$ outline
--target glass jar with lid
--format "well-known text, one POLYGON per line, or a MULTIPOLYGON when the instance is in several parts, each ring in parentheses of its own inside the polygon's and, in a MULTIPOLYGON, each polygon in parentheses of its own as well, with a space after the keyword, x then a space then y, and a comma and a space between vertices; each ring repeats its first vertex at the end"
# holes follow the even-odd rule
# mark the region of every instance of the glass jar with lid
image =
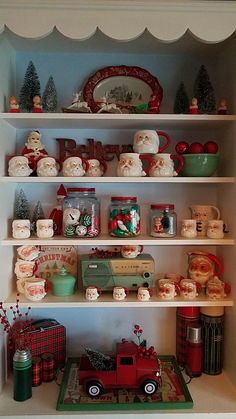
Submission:
POLYGON ((137 197, 112 197, 111 199, 109 219, 109 235, 117 237, 131 237, 136 236, 140 234, 140 208, 137 202, 137 197))
POLYGON ((67 188, 67 196, 63 200, 63 235, 68 238, 73 237, 95 237, 99 235, 100 231, 100 204, 95 194, 95 188, 67 188))
POLYGON ((177 223, 177 219, 176 214, 174 211, 174 204, 152 204, 150 207, 150 235, 154 237, 172 237, 176 235, 177 223))

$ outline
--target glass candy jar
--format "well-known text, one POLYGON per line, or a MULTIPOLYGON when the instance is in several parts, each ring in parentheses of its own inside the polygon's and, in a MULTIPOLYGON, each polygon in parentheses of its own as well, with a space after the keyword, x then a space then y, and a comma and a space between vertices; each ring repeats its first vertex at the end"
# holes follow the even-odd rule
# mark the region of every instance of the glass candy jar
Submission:
POLYGON ((176 218, 176 214, 174 211, 174 204, 152 204, 150 208, 150 235, 154 237, 172 237, 176 235, 177 222, 176 218))
POLYGON ((109 219, 109 234, 112 236, 125 238, 126 237, 131 237, 136 236, 140 234, 140 208, 137 202, 137 197, 112 197, 111 199, 109 219))
POLYGON ((100 231, 100 204, 98 200, 95 195, 95 188, 68 188, 67 191, 68 196, 64 198, 63 203, 63 235, 66 237, 95 237, 99 235, 100 231))

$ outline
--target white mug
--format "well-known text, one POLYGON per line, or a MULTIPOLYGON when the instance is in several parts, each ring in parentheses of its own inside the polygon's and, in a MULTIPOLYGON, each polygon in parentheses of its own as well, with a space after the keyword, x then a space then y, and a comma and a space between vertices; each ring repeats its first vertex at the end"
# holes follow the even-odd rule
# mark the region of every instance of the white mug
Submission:
POLYGON ((230 285, 229 284, 222 281, 218 278, 214 278, 214 279, 208 281, 206 287, 206 294, 208 298, 212 300, 221 299, 225 297, 230 293, 231 289, 230 285))
POLYGON ((86 289, 86 291, 85 296, 88 301, 93 301, 97 300, 100 296, 102 292, 101 288, 99 288, 95 286, 88 286, 86 289))
POLYGON ((51 219, 38 219, 36 223, 36 233, 38 238, 49 238, 53 237, 54 233, 53 226, 53 220, 51 219))
POLYGON ((178 284, 169 279, 160 279, 158 282, 158 288, 159 286, 158 293, 158 294, 161 298, 166 299, 173 299, 176 295, 180 293, 180 288, 178 284))
POLYGON ((155 154, 152 158, 152 164, 149 172, 149 176, 154 177, 172 177, 177 176, 183 167, 184 165, 184 160, 182 156, 181 155, 177 155, 166 153, 157 153, 159 154, 155 154), (174 165, 174 161, 178 161, 178 167, 175 169, 174 165))
POLYGON ((25 281, 24 288, 24 293, 27 299, 31 300, 32 301, 39 301, 44 298, 46 294, 45 287, 45 280, 41 278, 34 278, 36 279, 27 280, 25 281))
POLYGON ((30 167, 28 158, 24 156, 14 156, 9 160, 8 167, 8 173, 10 177, 28 177, 33 171, 30 167))
POLYGON ((18 220, 13 220, 12 225, 12 234, 13 238, 18 239, 25 239, 29 238, 31 233, 30 230, 30 220, 20 219, 16 219, 18 220))
POLYGON ((128 294, 128 288, 126 288, 121 286, 117 286, 113 288, 113 299, 117 301, 123 301, 125 299, 128 294))
POLYGON ((201 291, 201 285, 195 281, 191 279, 182 279, 180 282, 180 294, 183 298, 193 300, 191 299, 195 299, 201 291))
POLYGON ((149 300, 153 295, 153 290, 149 288, 145 287, 139 287, 138 290, 137 296, 138 300, 144 302, 149 300))
POLYGON ((182 219, 181 232, 181 236, 187 238, 195 238, 197 235, 197 221, 193 219, 184 219, 183 221, 182 219))
POLYGON ((211 238, 212 239, 222 239, 224 236, 224 224, 223 220, 209 220, 207 226, 207 237, 211 238))
POLYGON ((194 205, 190 206, 191 213, 191 217, 197 221, 197 235, 200 236, 206 236, 207 230, 208 221, 211 220, 216 219, 220 219, 220 212, 218 208, 212 205, 194 205))
POLYGON ((17 247, 17 252, 20 259, 28 261, 32 261, 38 258, 40 253, 39 247, 37 246, 29 245, 25 245, 18 248, 17 247))
POLYGON ((143 245, 125 245, 121 246, 121 255, 123 258, 132 259, 137 257, 143 250, 143 245))
POLYGON ((134 137, 133 148, 134 152, 141 154, 143 153, 152 154, 157 154, 155 153, 161 152, 161 153, 169 146, 170 142, 170 138, 168 134, 162 131, 148 130, 140 130, 135 133, 134 137), (160 141, 159 136, 163 136, 165 139, 165 144, 162 146, 160 146, 160 141))
POLYGON ((14 272, 18 280, 19 279, 24 278, 28 278, 32 277, 36 269, 36 265, 35 261, 29 261, 18 259, 17 260, 15 264, 14 272))
POLYGON ((150 156, 144 156, 140 155, 137 153, 121 153, 117 168, 117 176, 124 177, 145 176, 149 170, 151 165, 152 160, 150 156), (148 163, 148 167, 147 167, 144 172, 142 165, 142 161, 147 159, 148 163))
POLYGON ((90 177, 100 177, 104 175, 107 169, 107 165, 106 165, 105 161, 96 159, 89 159, 88 161, 89 167, 86 173, 85 172, 85 176, 90 177))
POLYGON ((60 166, 58 162, 52 157, 41 157, 37 162, 37 176, 42 177, 56 177, 58 174, 60 170, 60 166))
POLYGON ((78 156, 67 157, 63 162, 62 169, 63 176, 74 177, 81 177, 85 175, 89 168, 89 164, 87 160, 83 158, 78 157, 78 156))

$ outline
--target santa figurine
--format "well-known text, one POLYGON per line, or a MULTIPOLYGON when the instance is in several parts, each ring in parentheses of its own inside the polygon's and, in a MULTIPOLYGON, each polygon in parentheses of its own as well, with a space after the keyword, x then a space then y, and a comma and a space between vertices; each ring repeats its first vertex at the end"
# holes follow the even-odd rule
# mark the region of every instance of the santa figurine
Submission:
POLYGON ((193 97, 191 101, 191 105, 189 107, 189 113, 192 114, 199 114, 198 103, 198 102, 197 98, 193 97))
POLYGON ((33 107, 32 112, 35 113, 42 113, 41 96, 39 95, 34 95, 32 100, 33 102, 33 107))
POLYGON ((23 149, 21 153, 24 156, 28 158, 31 167, 35 172, 36 170, 37 161, 42 157, 48 156, 48 154, 44 146, 41 141, 41 135, 39 131, 35 130, 30 132, 27 138, 27 143, 26 141, 25 146, 23 149))
POLYGON ((19 113, 20 111, 19 104, 15 96, 11 96, 9 101, 10 107, 9 111, 12 113, 19 113))
POLYGON ((63 199, 67 196, 67 193, 65 187, 61 184, 57 192, 57 203, 56 207, 52 210, 48 218, 53 220, 54 235, 61 235, 62 233, 62 224, 63 218, 62 203, 63 199))
POLYGON ((228 113, 227 106, 227 102, 225 98, 221 98, 219 102, 219 104, 217 112, 219 114, 224 115, 228 113))
POLYGON ((151 113, 159 114, 160 112, 160 100, 158 96, 154 93, 152 93, 150 99, 148 103, 148 112, 151 113))

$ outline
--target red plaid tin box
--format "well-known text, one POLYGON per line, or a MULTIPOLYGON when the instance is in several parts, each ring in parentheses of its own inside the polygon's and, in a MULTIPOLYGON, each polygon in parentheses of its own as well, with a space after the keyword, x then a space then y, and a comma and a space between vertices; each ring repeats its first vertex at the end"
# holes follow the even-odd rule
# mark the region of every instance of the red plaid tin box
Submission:
POLYGON ((42 320, 33 321, 31 325, 32 330, 27 331, 27 328, 22 330, 21 334, 30 334, 27 336, 27 340, 29 343, 29 348, 31 351, 32 357, 39 356, 45 353, 50 353, 54 355, 56 367, 62 367, 65 365, 66 355, 66 328, 54 319, 40 319, 42 320))

